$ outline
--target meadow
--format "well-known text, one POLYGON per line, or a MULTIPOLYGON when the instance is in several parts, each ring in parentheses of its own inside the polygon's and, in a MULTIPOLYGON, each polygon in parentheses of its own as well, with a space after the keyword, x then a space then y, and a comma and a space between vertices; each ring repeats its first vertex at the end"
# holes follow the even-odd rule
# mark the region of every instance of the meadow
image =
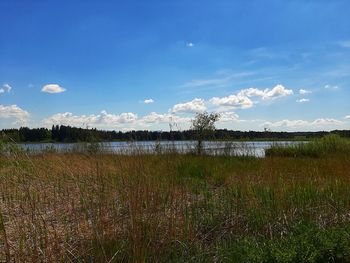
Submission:
POLYGON ((330 137, 303 145, 285 148, 273 147, 269 150, 266 158, 227 156, 213 156, 175 153, 122 155, 99 153, 70 153, 60 154, 53 152, 31 155, 18 151, 0 155, 0 261, 11 262, 350 262, 350 158, 349 141, 338 137, 330 137))

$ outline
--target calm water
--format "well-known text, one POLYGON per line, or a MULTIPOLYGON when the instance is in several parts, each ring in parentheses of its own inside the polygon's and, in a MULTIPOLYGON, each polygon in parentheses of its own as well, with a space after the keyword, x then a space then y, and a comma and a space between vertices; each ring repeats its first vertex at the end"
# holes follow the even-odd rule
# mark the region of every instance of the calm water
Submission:
MULTIPOLYGON (((36 153, 41 153, 39 152, 54 150, 58 152, 68 152, 75 151, 82 152, 91 149, 91 150, 98 149, 104 152, 110 153, 123 154, 152 153, 159 153, 174 152, 185 153, 194 152, 196 148, 196 141, 138 141, 136 142, 105 142, 96 144, 80 143, 47 143, 25 144, 19 144, 22 148, 27 149, 31 152, 36 153)), ((204 144, 204 150, 207 154, 218 155, 236 155, 243 156, 241 155, 264 157, 265 154, 265 150, 273 145, 279 145, 286 146, 300 143, 301 142, 289 141, 280 141, 276 142, 260 141, 246 141, 242 142, 232 141, 206 141, 204 144)))

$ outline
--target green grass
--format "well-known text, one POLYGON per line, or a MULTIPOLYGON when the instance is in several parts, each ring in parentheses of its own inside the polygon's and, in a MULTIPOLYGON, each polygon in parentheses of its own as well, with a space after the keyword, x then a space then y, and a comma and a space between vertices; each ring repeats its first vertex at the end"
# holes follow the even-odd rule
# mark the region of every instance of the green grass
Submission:
POLYGON ((305 143, 300 143, 295 145, 287 146, 275 145, 265 151, 266 156, 294 157, 318 157, 325 156, 333 154, 350 154, 350 140, 346 138, 343 138, 337 135, 329 135, 319 139, 313 140, 309 142, 305 143))
POLYGON ((176 154, 127 156, 103 154, 99 152, 59 154, 51 151, 31 156, 23 152, 0 156, 0 260, 22 262, 350 262, 350 157, 342 138, 326 138, 318 142, 309 142, 327 151, 313 159, 308 155, 298 155, 269 158, 182 155, 176 154))
POLYGON ((350 244, 349 227, 332 227, 325 229, 321 229, 314 225, 305 223, 299 223, 289 235, 274 239, 259 238, 253 237, 247 237, 229 242, 227 242, 221 245, 220 258, 220 262, 264 262, 268 263, 279 262, 286 262, 290 263, 295 262, 308 262, 312 263, 321 262, 349 262, 350 252, 350 244))

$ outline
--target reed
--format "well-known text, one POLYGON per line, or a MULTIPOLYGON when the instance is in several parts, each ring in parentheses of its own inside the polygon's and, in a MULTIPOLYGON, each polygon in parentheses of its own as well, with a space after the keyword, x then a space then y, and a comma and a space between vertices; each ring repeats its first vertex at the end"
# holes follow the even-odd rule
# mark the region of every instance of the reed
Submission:
POLYGON ((329 144, 328 149, 336 149, 328 154, 323 154, 314 159, 298 155, 294 157, 257 158, 245 156, 217 156, 168 153, 156 154, 109 154, 98 151, 87 153, 58 153, 50 151, 34 155, 21 151, 0 156, 0 261, 31 262, 350 262, 349 232, 350 228, 350 176, 349 172, 350 156, 344 153, 347 148, 338 148, 338 142, 334 143, 328 138, 321 145, 329 144))
POLYGON ((317 157, 326 156, 332 154, 350 154, 350 140, 346 138, 343 138, 338 135, 332 134, 334 135, 328 135, 320 139, 316 139, 309 142, 303 142, 298 144, 288 145, 275 145, 265 151, 266 156, 294 157, 317 157))

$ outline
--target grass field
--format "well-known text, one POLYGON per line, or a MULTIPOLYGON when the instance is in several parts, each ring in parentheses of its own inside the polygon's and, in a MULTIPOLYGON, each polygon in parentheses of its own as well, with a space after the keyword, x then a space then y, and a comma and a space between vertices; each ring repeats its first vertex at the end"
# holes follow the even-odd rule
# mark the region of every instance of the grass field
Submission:
POLYGON ((272 154, 266 158, 181 155, 177 154, 151 155, 65 154, 48 153, 32 156, 21 153, 0 156, 0 261, 29 262, 350 262, 350 151, 337 149, 330 154, 311 155, 303 154, 272 154))

